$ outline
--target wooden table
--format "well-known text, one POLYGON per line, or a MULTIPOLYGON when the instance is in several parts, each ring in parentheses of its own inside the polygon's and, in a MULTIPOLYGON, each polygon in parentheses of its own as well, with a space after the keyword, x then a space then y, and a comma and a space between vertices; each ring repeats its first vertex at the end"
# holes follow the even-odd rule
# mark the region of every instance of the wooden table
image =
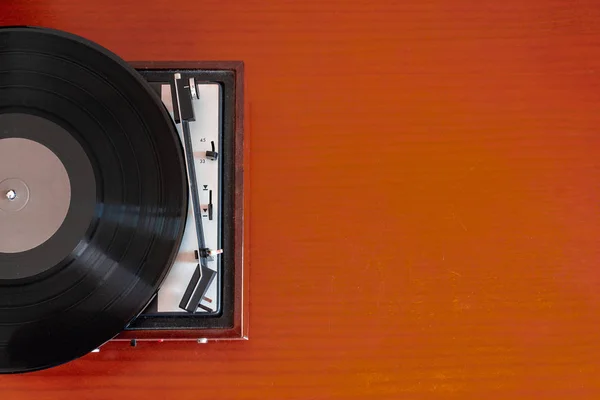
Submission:
POLYGON ((147 1, 1 0, 0 24, 38 24, 72 31, 108 47, 127 60, 244 60, 247 74, 248 226, 251 297, 250 341, 201 345, 154 343, 131 348, 122 343, 108 344, 101 351, 62 367, 29 375, 0 377, 1 399, 123 398, 232 399, 417 399, 598 398, 600 394, 600 110, 600 3, 594 0, 525 0, 293 1, 147 1))

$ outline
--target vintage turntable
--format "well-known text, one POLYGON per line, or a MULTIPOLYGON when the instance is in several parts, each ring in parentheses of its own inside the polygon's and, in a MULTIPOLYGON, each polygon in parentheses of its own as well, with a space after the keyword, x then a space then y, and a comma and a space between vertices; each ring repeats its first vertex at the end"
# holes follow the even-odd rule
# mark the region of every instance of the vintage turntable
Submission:
POLYGON ((244 274, 243 207, 243 64, 239 62, 142 62, 128 63, 96 44, 68 33, 37 27, 0 27, 0 373, 28 372, 68 362, 98 348, 108 340, 126 340, 134 346, 137 340, 193 340, 202 343, 212 339, 247 339, 247 280, 244 274))

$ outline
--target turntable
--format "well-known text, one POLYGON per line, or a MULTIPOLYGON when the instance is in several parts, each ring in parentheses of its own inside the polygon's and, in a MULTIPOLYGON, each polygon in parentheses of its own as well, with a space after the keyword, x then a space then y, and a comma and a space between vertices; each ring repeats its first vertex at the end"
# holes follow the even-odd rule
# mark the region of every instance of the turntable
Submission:
POLYGON ((49 368, 75 359, 95 350, 109 340, 125 341, 135 346, 138 340, 188 340, 203 343, 212 340, 247 339, 247 279, 244 274, 243 209, 243 64, 239 62, 126 62, 97 44, 65 32, 35 27, 0 27, 0 373, 17 373, 49 368))

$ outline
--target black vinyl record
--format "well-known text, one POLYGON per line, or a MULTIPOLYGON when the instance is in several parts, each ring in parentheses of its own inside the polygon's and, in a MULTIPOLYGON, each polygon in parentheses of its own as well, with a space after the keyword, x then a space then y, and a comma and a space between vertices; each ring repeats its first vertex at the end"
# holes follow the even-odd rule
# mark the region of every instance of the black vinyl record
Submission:
POLYGON ((153 297, 172 264, 182 237, 187 211, 187 185, 183 152, 175 126, 159 98, 135 70, 109 51, 87 40, 64 32, 34 27, 0 27, 0 373, 33 371, 59 365, 89 353, 121 332, 153 297))

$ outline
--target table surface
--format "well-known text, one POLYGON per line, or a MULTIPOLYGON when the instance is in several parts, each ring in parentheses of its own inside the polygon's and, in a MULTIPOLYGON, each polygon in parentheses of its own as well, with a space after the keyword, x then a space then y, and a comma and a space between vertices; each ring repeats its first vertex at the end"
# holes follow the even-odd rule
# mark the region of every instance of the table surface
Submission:
POLYGON ((201 345, 154 343, 131 348, 121 343, 105 345, 101 352, 58 368, 29 375, 0 377, 2 399, 61 399, 68 395, 78 398, 278 399, 595 398, 600 397, 600 249, 595 238, 600 237, 600 133, 600 4, 595 0, 524 0, 290 1, 148 1, 1 0, 0 24, 44 25, 80 34, 109 48, 127 60, 244 60, 246 68, 246 135, 248 146, 247 225, 250 277, 250 341, 201 345))

